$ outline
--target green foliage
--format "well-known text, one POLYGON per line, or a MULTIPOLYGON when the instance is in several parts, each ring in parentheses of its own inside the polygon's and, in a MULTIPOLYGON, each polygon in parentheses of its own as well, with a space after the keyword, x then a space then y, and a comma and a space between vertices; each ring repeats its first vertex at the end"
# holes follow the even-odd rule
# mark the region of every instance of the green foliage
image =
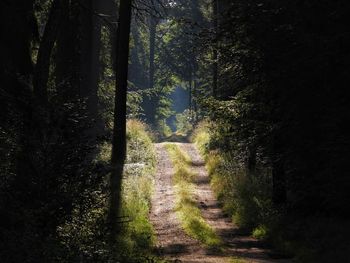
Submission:
POLYGON ((225 212, 232 216, 235 223, 245 229, 252 230, 260 224, 267 221, 272 212, 271 195, 271 175, 269 170, 262 168, 258 170, 254 176, 248 173, 247 169, 234 158, 232 154, 219 151, 210 151, 208 146, 212 137, 215 133, 213 124, 204 123, 199 125, 194 134, 193 139, 196 143, 201 151, 205 156, 207 168, 211 179, 212 186, 219 200, 222 204, 225 212))
POLYGON ((209 149, 210 138, 211 138, 209 133, 208 131, 210 128, 209 124, 210 125, 208 121, 200 121, 202 122, 198 123, 193 132, 191 136, 191 140, 195 143, 202 155, 205 156, 206 153, 209 149))
POLYGON ((189 135, 193 128, 192 122, 192 118, 191 113, 189 110, 186 110, 182 113, 180 113, 176 114, 176 123, 175 123, 177 131, 176 131, 177 133, 182 134, 186 136, 189 135))
MULTIPOLYGON (((213 186, 226 211, 241 225, 251 230, 256 237, 272 240, 283 251, 297 251, 299 262, 347 262, 349 226, 343 218, 348 219, 349 182, 348 178, 349 132, 345 127, 350 118, 348 107, 349 60, 348 49, 350 40, 348 23, 349 1, 255 1, 236 0, 232 1, 216 1, 221 11, 215 15, 209 1, 172 1, 167 10, 168 16, 158 20, 156 37, 155 78, 153 87, 149 87, 149 29, 146 22, 154 11, 143 1, 135 1, 137 19, 133 22, 129 70, 128 118, 141 118, 149 95, 151 124, 159 127, 161 137, 168 137, 170 131, 164 120, 173 114, 169 96, 175 85, 192 86, 193 107, 197 110, 196 118, 209 117, 213 123, 200 125, 194 139, 205 155, 213 186), (285 180, 287 199, 285 204, 271 208, 271 178, 276 171, 285 180), (216 97, 212 98, 214 83, 212 74, 215 64, 218 70, 216 97), (218 18, 218 28, 213 28, 213 17, 218 18), (213 57, 214 50, 218 52, 218 61, 213 57)), ((76 1, 10 0, 0 2, 2 46, 0 74, 0 213, 4 222, 0 227, 0 259, 6 262, 107 262, 111 260, 106 245, 106 211, 108 195, 105 180, 109 170, 110 149, 100 139, 109 138, 113 120, 115 79, 113 45, 114 33, 104 21, 115 17, 115 11, 98 10, 98 14, 108 12, 101 20, 92 18, 94 11, 76 1), (60 3, 62 9, 58 21, 57 32, 48 32, 48 39, 43 35, 44 29, 51 29, 48 18, 54 2, 60 3), (46 79, 43 87, 48 93, 47 100, 32 87, 36 79, 46 79), (93 72, 100 85, 88 88, 84 83, 93 72), (91 28, 95 21, 102 22, 101 34, 91 28), (38 49, 43 50, 44 64, 38 63, 38 49), (92 119, 87 110, 100 110, 92 119), (50 71, 46 77, 40 66, 50 71), (100 128, 101 134, 89 136, 100 128)), ((124 211, 127 223, 118 247, 121 262, 142 262, 152 240, 152 230, 146 217, 151 189, 153 157, 150 141, 143 125, 134 123, 129 126, 128 163, 125 170, 124 211)), ((190 129, 184 116, 179 116, 179 130, 186 132, 190 129)), ((189 176, 185 168, 179 170, 180 178, 189 176)), ((184 197, 191 191, 183 184, 184 197)), ((112 0, 103 3, 113 6, 117 3, 112 0)), ((190 196, 188 206, 193 209, 190 196)))
POLYGON ((142 112, 142 108, 141 105, 143 100, 142 95, 142 93, 137 92, 133 92, 129 91, 127 95, 127 118, 131 119, 135 118, 139 118, 142 112))
POLYGON ((229 261, 229 263, 248 263, 248 261, 237 257, 233 257, 235 258, 231 258, 229 261))
POLYGON ((334 218, 327 218, 318 216, 301 218, 297 216, 289 215, 281 218, 275 221, 275 224, 269 226, 270 235, 268 235, 271 241, 280 252, 287 255, 295 255, 296 261, 301 263, 334 262, 346 262, 348 259, 348 252, 350 248, 349 242, 347 241, 350 234, 350 227, 348 221, 334 218))
POLYGON ((170 155, 175 168, 174 181, 174 185, 176 193, 176 211, 183 228, 187 234, 198 240, 209 248, 217 249, 221 249, 222 242, 213 229, 209 225, 202 216, 200 211, 194 198, 194 187, 193 181, 196 175, 190 170, 191 158, 186 154, 175 144, 167 144, 166 147, 170 155))
POLYGON ((266 226, 264 225, 260 225, 254 229, 252 233, 252 236, 257 239, 262 240, 267 238, 268 234, 268 230, 266 226))
MULTIPOLYGON (((220 137, 214 123, 200 122, 192 137, 192 139, 205 157, 207 169, 210 175, 212 186, 225 212, 232 217, 234 222, 252 233, 253 237, 271 242, 279 254, 289 257, 295 255, 297 262, 343 262, 348 255, 343 251, 348 251, 349 247, 347 240, 349 226, 347 222, 337 219, 328 219, 321 217, 308 217, 302 218, 287 212, 281 208, 277 209, 273 207, 271 200, 271 170, 263 166, 257 168, 253 175, 249 173, 244 164, 239 162, 240 158, 233 158, 234 150, 238 147, 232 147, 230 152, 224 152, 217 149, 220 145, 220 141, 225 139, 220 137)), ((221 126, 220 131, 224 132, 221 126)))
POLYGON ((154 241, 154 237, 153 228, 148 219, 148 215, 150 210, 150 204, 153 185, 153 177, 155 165, 155 154, 150 136, 144 123, 134 120, 129 120, 127 124, 128 154, 125 166, 125 177, 123 183, 123 189, 122 194, 123 198, 122 213, 130 222, 126 224, 123 230, 122 240, 128 244, 128 250, 135 254, 149 253, 154 241))
POLYGON ((134 119, 130 119, 127 123, 127 131, 128 149, 127 163, 143 163, 147 167, 155 167, 155 155, 153 147, 152 135, 146 124, 134 119))
POLYGON ((171 136, 172 132, 171 128, 168 126, 165 120, 160 120, 162 121, 158 121, 157 129, 158 133, 158 136, 156 136, 160 139, 166 138, 170 136, 171 136))
MULTIPOLYGON (((171 104, 170 95, 176 85, 186 88, 188 93, 190 93, 189 86, 194 86, 194 82, 199 85, 201 78, 197 73, 199 65, 197 57, 199 53, 197 46, 199 46, 200 39, 196 37, 200 30, 199 24, 203 22, 202 13, 200 9, 203 3, 201 1, 197 2, 188 2, 184 1, 182 4, 168 6, 169 16, 165 20, 160 20, 157 29, 156 70, 155 78, 158 100, 156 119, 160 121, 168 118, 174 114, 171 110, 171 104)), ((189 128, 187 124, 179 129, 185 129, 180 133, 186 133, 189 128)), ((185 124, 183 117, 179 116, 181 123, 185 124)), ((192 87, 191 93, 194 93, 194 88, 192 87)))
MULTIPOLYGON (((153 177, 155 165, 155 154, 150 134, 147 130, 146 125, 136 120, 129 120, 127 124, 128 152, 124 175, 122 195, 122 217, 121 222, 123 225, 122 231, 118 239, 118 247, 116 247, 116 257, 123 262, 147 262, 147 258, 152 259, 151 250, 155 240, 152 224, 149 221, 148 216, 150 209, 150 201, 153 188, 153 177)), ((105 238, 107 233, 105 228, 106 222, 108 203, 107 195, 103 190, 106 185, 100 185, 100 188, 95 189, 90 205, 83 210, 77 206, 70 222, 64 224, 58 228, 58 233, 62 242, 62 244, 69 253, 59 262, 72 262, 77 255, 77 253, 88 262, 107 262, 111 256, 105 238)), ((103 144, 100 148, 99 155, 96 161, 108 165, 110 158, 111 144, 103 144)))
MULTIPOLYGON (((114 53, 112 49, 114 48, 109 41, 112 38, 110 29, 108 27, 102 26, 101 47, 101 63, 103 64, 101 78, 98 91, 99 102, 102 107, 100 107, 100 112, 101 116, 107 125, 107 127, 110 126, 113 119, 115 88, 115 74, 113 68, 114 58, 111 57, 114 53)), ((137 75, 130 74, 128 83, 127 106, 127 118, 134 119, 142 117, 142 111, 143 113, 142 104, 144 99, 151 91, 146 89, 139 83, 141 78, 141 82, 147 82, 137 75)), ((136 49, 132 42, 131 44, 131 48, 136 49)), ((132 55, 131 60, 135 59, 132 55)), ((132 72, 132 65, 130 65, 132 72)), ((141 72, 143 70, 137 70, 141 72)))
POLYGON ((111 130, 113 126, 112 124, 113 120, 114 101, 115 91, 115 74, 113 68, 113 51, 112 53, 113 46, 110 41, 111 37, 111 32, 107 26, 102 26, 101 31, 101 40, 100 61, 103 66, 101 69, 101 75, 97 92, 98 92, 98 96, 100 108, 100 115, 105 124, 105 127, 107 127, 111 130))

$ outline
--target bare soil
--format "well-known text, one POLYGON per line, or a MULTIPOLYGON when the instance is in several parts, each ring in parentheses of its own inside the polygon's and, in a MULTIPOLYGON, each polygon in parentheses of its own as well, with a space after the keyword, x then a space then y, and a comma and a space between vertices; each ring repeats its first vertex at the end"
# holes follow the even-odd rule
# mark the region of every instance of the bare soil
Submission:
POLYGON ((190 237, 181 229, 181 225, 174 210, 176 197, 174 192, 172 179, 174 172, 171 160, 164 146, 164 142, 155 145, 157 153, 157 169, 154 195, 152 201, 152 207, 150 218, 155 230, 157 238, 157 243, 156 252, 162 257, 172 262, 200 263, 219 263, 228 262, 233 258, 238 258, 243 259, 247 262, 274 263, 293 262, 290 260, 269 258, 272 253, 269 249, 264 247, 264 244, 249 236, 240 234, 238 227, 233 224, 230 219, 224 215, 210 187, 208 174, 205 168, 204 162, 194 145, 189 143, 175 143, 191 157, 193 170, 197 175, 195 182, 196 187, 195 194, 195 198, 204 218, 208 223, 217 233, 221 238, 224 243, 224 251, 211 251, 203 246, 196 240, 190 237))

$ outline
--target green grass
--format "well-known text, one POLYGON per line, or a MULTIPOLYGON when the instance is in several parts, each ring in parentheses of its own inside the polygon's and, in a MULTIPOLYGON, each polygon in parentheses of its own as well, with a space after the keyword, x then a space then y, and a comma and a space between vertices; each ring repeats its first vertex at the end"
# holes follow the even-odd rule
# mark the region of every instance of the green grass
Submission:
MULTIPOLYGON (((155 156, 155 152, 150 133, 147 130, 146 125, 137 120, 129 120, 127 124, 127 145, 128 149, 126 163, 124 170, 122 197, 122 214, 126 218, 121 218, 122 224, 122 229, 117 241, 116 254, 112 257, 117 258, 117 262, 131 263, 156 262, 165 262, 152 255, 153 247, 156 239, 152 224, 149 220, 149 216, 153 186, 155 166, 156 161, 155 156)), ((85 212, 83 220, 78 212, 69 225, 62 226, 59 230, 61 235, 65 236, 66 246, 77 246, 80 250, 93 255, 98 253, 98 257, 103 259, 93 262, 111 262, 106 240, 102 239, 101 236, 105 236, 103 227, 108 213, 108 196, 101 190, 96 192, 96 198, 95 203, 89 211, 85 212)), ((107 143, 101 145, 98 157, 96 161, 108 165, 110 161, 111 151, 111 145, 107 143)))
POLYGON ((191 136, 191 141, 196 144, 197 148, 198 148, 202 155, 205 155, 207 151, 210 140, 209 128, 209 124, 207 121, 203 121, 198 124, 197 125, 191 136))
POLYGON ((252 236, 257 239, 259 240, 263 240, 267 238, 268 234, 268 228, 264 225, 259 225, 259 226, 255 228, 252 232, 252 236))
MULTIPOLYGON (((345 220, 334 218, 323 218, 318 216, 310 217, 302 217, 292 211, 287 212, 283 209, 279 210, 273 207, 271 199, 271 170, 267 167, 260 167, 257 177, 247 176, 243 165, 238 163, 232 156, 236 155, 235 151, 229 152, 220 151, 221 145, 217 143, 218 129, 215 125, 202 121, 197 127, 192 136, 192 140, 200 150, 206 161, 206 165, 211 181, 211 185, 218 199, 223 207, 224 212, 231 216, 234 222, 240 227, 247 231, 251 231, 253 237, 269 242, 278 253, 287 257, 294 257, 296 262, 304 263, 323 262, 348 262, 350 246, 348 239, 350 235, 350 223, 345 220)), ((231 260, 231 263, 246 262, 236 258, 231 260)))
POLYGON ((189 156, 183 152, 181 150, 176 144, 167 144, 166 147, 169 153, 173 163, 175 171, 173 182, 175 187, 176 195, 176 211, 185 232, 190 236, 196 239, 209 248, 214 249, 221 249, 222 243, 219 237, 202 216, 200 209, 197 207, 197 203, 194 199, 194 186, 193 181, 196 175, 190 169, 191 160, 189 156))
POLYGON ((240 258, 234 257, 236 258, 230 258, 229 263, 248 263, 248 261, 240 258))

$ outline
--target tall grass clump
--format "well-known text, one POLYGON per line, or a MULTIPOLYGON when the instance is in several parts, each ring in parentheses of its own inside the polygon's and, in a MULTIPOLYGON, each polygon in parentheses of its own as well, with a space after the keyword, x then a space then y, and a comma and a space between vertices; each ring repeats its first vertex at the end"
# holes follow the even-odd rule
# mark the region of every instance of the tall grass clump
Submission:
POLYGON ((267 241, 274 246, 279 255, 294 256, 297 262, 307 263, 320 262, 347 262, 348 257, 347 252, 350 247, 349 242, 345 239, 349 236, 350 223, 343 220, 314 216, 305 217, 287 209, 287 207, 277 207, 272 204, 272 175, 271 166, 263 159, 257 160, 254 171, 250 171, 247 166, 247 162, 241 147, 234 138, 232 131, 206 121, 198 124, 192 136, 192 141, 196 144, 206 161, 206 165, 210 176, 212 187, 225 212, 229 215, 236 224, 256 238, 267 241))
POLYGON ((201 212, 195 199, 195 185, 192 183, 196 175, 191 170, 191 158, 185 153, 175 144, 167 144, 166 147, 169 153, 173 163, 175 171, 173 181, 176 192, 176 211, 185 232, 190 236, 198 240, 210 249, 220 249, 222 244, 220 239, 215 232, 209 225, 202 216, 201 212))
POLYGON ((125 164, 122 191, 122 203, 120 223, 122 225, 121 232, 118 238, 117 244, 114 255, 110 255, 108 244, 105 238, 107 233, 105 229, 108 211, 108 194, 107 190, 108 167, 110 162, 111 150, 111 146, 108 142, 101 145, 96 163, 99 168, 99 172, 104 173, 106 179, 93 194, 94 198, 90 200, 91 204, 85 208, 77 208, 70 223, 60 226, 59 233, 63 240, 63 246, 74 248, 80 251, 80 254, 67 255, 68 260, 62 260, 59 262, 74 262, 79 259, 84 259, 84 262, 111 262, 112 258, 120 262, 130 263, 157 262, 161 262, 153 257, 151 251, 154 244, 155 238, 153 229, 148 217, 150 210, 151 195, 153 189, 153 185, 155 165, 155 153, 152 141, 152 135, 148 130, 146 125, 137 120, 128 120, 127 125, 127 158, 125 164))
POLYGON ((206 165, 211 181, 212 187, 219 201, 223 207, 224 212, 230 216, 236 224, 242 228, 253 232, 257 228, 269 220, 269 216, 272 212, 271 203, 271 174, 269 170, 264 168, 257 169, 254 175, 250 174, 243 163, 235 155, 235 151, 225 151, 217 145, 213 136, 218 136, 212 123, 206 122, 199 123, 192 136, 192 141, 196 144, 206 161, 206 165))
POLYGON ((122 203, 122 214, 127 222, 124 226, 121 243, 127 244, 125 251, 131 254, 147 254, 152 247, 155 240, 152 226, 148 217, 150 209, 151 200, 151 196, 153 188, 153 180, 155 165, 155 153, 150 133, 147 130, 147 126, 143 123, 137 120, 129 120, 127 123, 127 157, 124 169, 124 173, 122 194, 123 198, 122 203))
POLYGON ((201 121, 196 127, 193 132, 191 136, 191 140, 195 143, 202 155, 206 156, 206 155, 209 150, 210 136, 209 131, 210 123, 207 121, 201 121))

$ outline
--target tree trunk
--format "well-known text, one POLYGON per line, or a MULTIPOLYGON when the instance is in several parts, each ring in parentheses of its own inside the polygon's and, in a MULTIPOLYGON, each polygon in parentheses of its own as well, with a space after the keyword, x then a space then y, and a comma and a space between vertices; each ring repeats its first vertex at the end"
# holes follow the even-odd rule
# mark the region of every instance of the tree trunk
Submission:
POLYGON ((155 50, 156 32, 157 22, 155 18, 151 16, 150 18, 149 33, 150 55, 149 53, 149 88, 151 88, 151 90, 154 86, 154 81, 155 67, 154 63, 155 55, 155 50))
POLYGON ((256 172, 257 158, 256 147, 254 146, 249 146, 248 151, 247 162, 246 167, 247 165, 247 172, 248 176, 252 176, 252 177, 256 176, 256 172))
MULTIPOLYGON (((155 50, 156 36, 157 20, 151 14, 149 24, 149 49, 150 47, 149 54, 149 89, 153 89, 154 87, 154 82, 155 66, 154 62, 155 58, 155 50)), ((151 96, 149 106, 150 106, 150 110, 148 114, 148 118, 150 123, 154 125, 156 121, 155 117, 156 113, 156 105, 158 104, 153 102, 156 100, 155 95, 151 96)))
POLYGON ((88 4, 82 11, 81 20, 81 31, 80 44, 81 48, 80 69, 81 69, 80 76, 81 96, 86 100, 89 117, 94 123, 93 127, 90 131, 91 135, 96 135, 103 129, 98 112, 98 90, 100 70, 100 60, 101 38, 101 19, 95 13, 102 13, 103 1, 93 0, 88 1, 84 1, 88 4))
POLYGON ((286 181, 284 167, 283 162, 281 158, 278 158, 278 159, 274 161, 273 166, 272 174, 273 178, 273 203, 276 205, 280 205, 285 204, 287 200, 286 191, 286 181))
POLYGON ((194 115, 193 113, 194 120, 193 118, 194 124, 196 124, 198 123, 198 112, 197 95, 198 97, 197 92, 198 86, 197 77, 195 76, 193 87, 193 107, 194 115))
POLYGON ((218 93, 218 44, 218 0, 214 0, 213 3, 213 27, 214 31, 213 50, 213 79, 212 96, 217 99, 218 93))
POLYGON ((33 81, 33 88, 34 94, 37 100, 41 102, 42 104, 46 104, 48 99, 47 88, 47 83, 49 78, 50 64, 50 60, 52 51, 60 28, 61 10, 61 0, 55 0, 52 4, 49 16, 47 21, 42 39, 39 48, 33 81))
POLYGON ((69 101, 76 98, 81 95, 80 88, 80 67, 79 34, 79 15, 81 7, 77 1, 61 0, 62 12, 62 28, 65 29, 60 31, 57 40, 56 54, 55 77, 57 92, 64 101, 69 101))
POLYGON ((121 187, 123 171, 123 167, 126 156, 126 113, 127 91, 128 69, 129 48, 130 36, 131 14, 132 4, 132 0, 121 0, 119 10, 119 23, 117 35, 117 48, 116 53, 117 57, 116 78, 115 108, 114 117, 114 124, 112 148, 112 154, 111 163, 112 169, 110 179, 111 195, 110 200, 109 221, 111 229, 111 238, 112 246, 119 231, 117 221, 119 212, 121 195, 121 187))
MULTIPOLYGON (((111 64, 114 71, 115 72, 116 72, 117 44, 117 35, 114 26, 108 25, 110 46, 110 54, 111 64)), ((105 4, 106 4, 103 8, 103 13, 104 13, 111 17, 108 19, 111 23, 117 27, 119 18, 117 18, 117 14, 119 9, 118 2, 114 2, 114 0, 107 0, 105 4)), ((102 69, 101 72, 103 72, 102 69)))
POLYGON ((193 99, 192 97, 193 93, 192 95, 193 90, 191 89, 193 89, 192 84, 193 86, 193 78, 192 69, 190 69, 188 84, 189 94, 189 108, 191 118, 192 116, 192 112, 193 108, 192 101, 193 99))

